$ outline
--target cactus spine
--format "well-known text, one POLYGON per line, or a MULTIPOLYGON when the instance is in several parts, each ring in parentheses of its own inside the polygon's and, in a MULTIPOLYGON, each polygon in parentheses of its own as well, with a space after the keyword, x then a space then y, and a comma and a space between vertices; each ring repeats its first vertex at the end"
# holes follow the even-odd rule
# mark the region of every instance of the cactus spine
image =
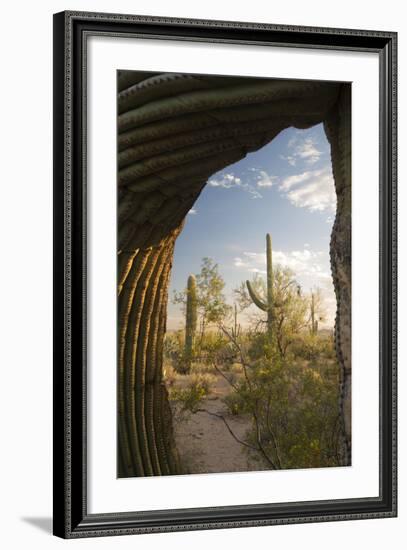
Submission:
POLYGON ((188 279, 187 292, 186 315, 185 342, 185 371, 187 372, 190 370, 193 353, 195 336, 197 321, 197 305, 196 282, 195 275, 190 275, 188 279))
POLYGON ((270 234, 267 234, 266 239, 266 248, 267 270, 267 291, 266 300, 262 300, 251 285, 250 281, 246 281, 249 294, 253 302, 258 308, 267 313, 267 328, 269 339, 271 342, 273 331, 273 285, 274 281, 272 263, 272 240, 270 234))

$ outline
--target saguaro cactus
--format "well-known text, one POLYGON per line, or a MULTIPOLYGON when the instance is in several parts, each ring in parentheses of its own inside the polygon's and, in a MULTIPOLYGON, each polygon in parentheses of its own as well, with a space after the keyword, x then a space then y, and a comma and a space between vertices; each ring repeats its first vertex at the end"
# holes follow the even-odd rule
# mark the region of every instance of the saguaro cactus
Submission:
POLYGON ((194 346, 194 342, 197 323, 197 303, 196 280, 194 275, 190 275, 188 279, 187 292, 186 315, 185 342, 185 369, 188 373, 190 369, 194 346))
POLYGON ((235 302, 234 307, 234 323, 231 332, 233 338, 236 339, 240 336, 241 329, 241 325, 238 322, 237 306, 235 302))
POLYGON ((315 297, 313 291, 311 294, 311 333, 315 335, 318 331, 318 321, 315 317, 315 297))
POLYGON ((273 330, 273 283, 274 281, 272 263, 272 240, 270 234, 267 233, 266 240, 267 275, 267 291, 266 300, 262 300, 251 285, 250 281, 246 281, 249 294, 254 304, 263 311, 267 313, 267 328, 270 341, 271 341, 273 330))

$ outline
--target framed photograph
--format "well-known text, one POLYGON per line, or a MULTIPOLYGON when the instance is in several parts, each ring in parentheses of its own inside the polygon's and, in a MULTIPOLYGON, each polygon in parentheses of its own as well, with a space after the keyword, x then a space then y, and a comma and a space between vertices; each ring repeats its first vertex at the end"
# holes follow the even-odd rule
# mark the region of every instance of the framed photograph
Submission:
POLYGON ((66 538, 390 517, 396 516, 396 34, 392 32, 304 27, 76 12, 54 14, 54 535, 66 538))

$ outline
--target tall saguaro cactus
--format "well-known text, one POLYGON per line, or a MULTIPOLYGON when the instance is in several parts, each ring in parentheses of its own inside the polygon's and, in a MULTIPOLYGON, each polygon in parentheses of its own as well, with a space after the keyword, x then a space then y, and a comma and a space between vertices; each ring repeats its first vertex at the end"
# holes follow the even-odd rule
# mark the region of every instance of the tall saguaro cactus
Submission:
POLYGON ((189 371, 190 369, 193 351, 195 335, 197 323, 197 303, 196 280, 194 275, 190 275, 188 279, 187 292, 186 315, 185 342, 185 370, 189 371))
POLYGON ((274 280, 272 262, 272 240, 270 234, 266 234, 266 248, 267 270, 267 289, 266 300, 262 300, 251 285, 250 281, 246 281, 249 294, 253 302, 258 308, 267 313, 267 323, 269 339, 272 340, 273 326, 273 286, 274 280))

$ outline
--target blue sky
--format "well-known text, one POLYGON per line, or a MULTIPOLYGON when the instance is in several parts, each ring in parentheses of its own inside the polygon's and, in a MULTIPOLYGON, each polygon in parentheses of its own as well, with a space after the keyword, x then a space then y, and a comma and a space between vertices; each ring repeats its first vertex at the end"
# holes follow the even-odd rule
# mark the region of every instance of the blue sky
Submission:
POLYGON ((171 330, 183 327, 183 318, 179 306, 170 303, 173 291, 185 288, 189 274, 199 272, 202 258, 206 256, 213 258, 219 265, 219 270, 226 282, 225 293, 229 302, 233 303, 233 289, 256 273, 263 275, 265 271, 265 233, 271 233, 273 242, 273 262, 292 268, 305 291, 318 287, 322 290, 327 314, 327 325, 332 327, 335 308, 335 302, 329 262, 329 242, 336 209, 336 202, 329 147, 322 124, 307 130, 287 129, 282 132, 269 144, 238 162, 213 175, 210 179, 188 215, 184 228, 177 240, 170 286, 167 329, 171 330))

